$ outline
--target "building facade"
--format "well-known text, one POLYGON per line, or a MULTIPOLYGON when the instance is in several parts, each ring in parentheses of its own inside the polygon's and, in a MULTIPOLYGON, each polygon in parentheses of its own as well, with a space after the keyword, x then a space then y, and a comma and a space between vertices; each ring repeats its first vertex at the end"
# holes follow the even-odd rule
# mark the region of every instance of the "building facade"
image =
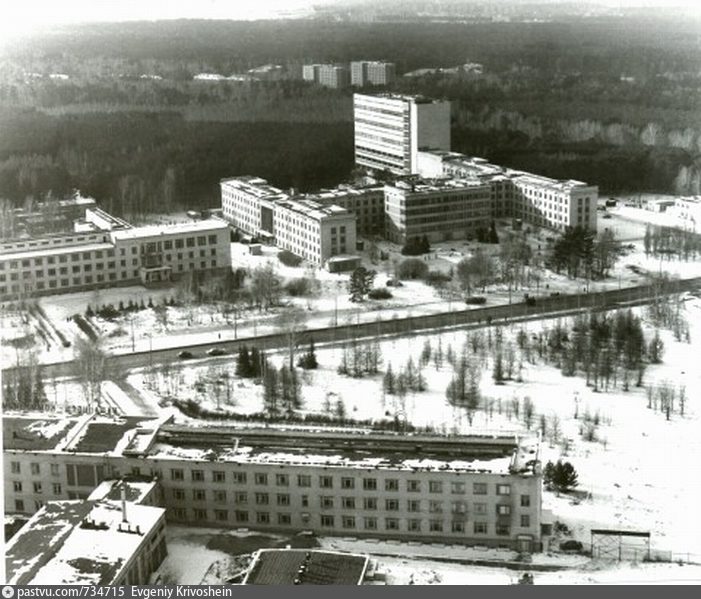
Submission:
POLYGON ((116 449, 114 439, 98 439, 90 429, 105 422, 81 421, 67 423, 65 431, 50 442, 30 432, 49 424, 59 430, 57 422, 36 423, 36 419, 4 417, 5 432, 19 432, 4 439, 5 502, 8 512, 32 513, 42 508, 44 500, 87 496, 100 481, 129 473, 156 476, 161 484, 168 520, 202 525, 284 531, 308 530, 321 534, 501 546, 523 551, 538 551, 541 545, 541 474, 536 440, 513 437, 439 437, 366 432, 361 435, 301 428, 297 430, 216 428, 144 423, 141 419, 132 423, 116 422, 129 440, 133 428, 133 440, 116 449), (147 427, 148 434, 137 434, 138 427, 147 427))
POLYGON ((397 175, 418 173, 418 151, 424 149, 450 150, 450 103, 446 101, 432 100, 416 96, 385 94, 376 95, 354 94, 355 158, 356 164, 378 170, 386 170, 397 175))
POLYGON ((356 234, 369 237, 384 235, 384 187, 379 185, 371 185, 362 187, 340 186, 334 189, 325 189, 316 193, 306 194, 306 198, 313 200, 323 205, 337 205, 354 214, 356 219, 356 234))
POLYGON ((395 243, 404 244, 409 240, 426 236, 431 243, 475 236, 478 229, 490 227, 492 206, 489 186, 477 180, 461 180, 445 179, 427 180, 416 178, 412 180, 400 181, 385 185, 385 237, 395 243))
POLYGON ((352 61, 350 65, 351 81, 351 85, 361 87, 369 85, 379 85, 384 86, 389 85, 395 81, 396 77, 396 67, 394 63, 381 61, 352 61))
POLYGON ((350 73, 348 67, 339 65, 329 64, 311 64, 303 66, 303 80, 334 89, 342 89, 350 85, 350 73))

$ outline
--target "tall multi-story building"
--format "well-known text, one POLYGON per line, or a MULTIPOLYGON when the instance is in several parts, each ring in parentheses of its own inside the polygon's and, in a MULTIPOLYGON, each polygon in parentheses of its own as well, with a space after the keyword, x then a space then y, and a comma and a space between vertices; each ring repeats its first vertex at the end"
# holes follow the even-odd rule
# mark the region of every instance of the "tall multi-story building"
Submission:
POLYGON ((269 210, 263 211, 262 206, 268 207, 276 200, 289 198, 289 196, 279 189, 268 184, 267 180, 254 176, 241 176, 221 180, 220 185, 223 217, 232 225, 241 231, 252 235, 268 237, 272 232, 272 215, 269 210))
POLYGON ((133 284, 147 284, 172 280, 192 271, 221 272, 231 268, 230 239, 229 227, 226 222, 216 219, 197 221, 173 225, 135 227, 98 209, 88 209, 85 213, 85 220, 77 224, 75 233, 0 243, 0 299, 7 299, 28 293, 39 295, 133 284))
POLYGON ((356 86, 363 87, 367 85, 388 85, 394 82, 396 75, 396 68, 394 63, 381 61, 352 61, 350 64, 351 78, 351 85, 356 86))
POLYGON ((491 186, 492 218, 510 217, 522 219, 523 222, 562 231, 569 227, 581 226, 595 231, 597 227, 596 207, 598 199, 598 188, 576 180, 557 180, 495 165, 483 159, 452 152, 441 152, 428 151, 419 153, 419 170, 421 175, 427 177, 468 178, 478 180, 491 186))
POLYGON ((476 180, 465 180, 443 179, 428 180, 414 178, 409 180, 400 180, 385 186, 385 237, 393 242, 402 244, 412 239, 426 236, 430 242, 437 242, 474 236, 479 228, 488 228, 491 220, 491 201, 489 185, 476 180))
POLYGON ((356 231, 358 235, 369 236, 384 235, 384 187, 379 185, 373 185, 358 187, 345 185, 332 189, 324 189, 318 192, 304 195, 306 198, 316 201, 324 205, 336 205, 344 208, 356 216, 356 231))
POLYGON ((327 431, 302 427, 243 428, 178 425, 132 417, 111 421, 103 417, 66 418, 4 416, 4 490, 6 511, 31 514, 41 509, 45 501, 88 497, 102 480, 118 478, 130 472, 157 478, 161 486, 168 520, 203 525, 289 531, 309 530, 321 534, 496 546, 536 552, 541 548, 541 501, 542 479, 537 438, 514 435, 492 436, 451 436, 411 435, 367 430, 327 431))
POLYGON ((418 172, 418 151, 425 149, 450 150, 450 102, 429 99, 418 96, 383 94, 378 95, 354 94, 355 154, 355 164, 379 170, 387 170, 395 174, 410 174, 418 172))
POLYGON ((312 64, 303 66, 303 79, 310 82, 334 89, 341 89, 350 86, 350 73, 348 67, 339 65, 329 64, 312 64))

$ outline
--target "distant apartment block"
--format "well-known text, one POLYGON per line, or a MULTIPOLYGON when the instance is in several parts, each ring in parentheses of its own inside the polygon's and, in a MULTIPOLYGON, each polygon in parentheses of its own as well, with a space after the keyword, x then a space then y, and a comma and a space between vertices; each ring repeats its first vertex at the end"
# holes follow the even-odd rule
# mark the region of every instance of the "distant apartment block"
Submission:
POLYGON ((245 176, 225 179, 220 182, 224 218, 240 231, 292 252, 314 264, 322 265, 332 258, 354 253, 356 245, 356 216, 349 211, 331 202, 319 202, 312 196, 288 194, 268 184, 266 180, 257 177, 245 176))
POLYGON ((8 299, 23 294, 41 295, 130 284, 148 284, 174 280, 191 271, 221 271, 231 268, 228 224, 222 220, 214 219, 172 225, 136 227, 97 208, 85 210, 85 218, 76 224, 74 233, 0 243, 0 299, 8 299))
POLYGON ((489 227, 491 220, 491 201, 489 185, 476 180, 459 180, 445 179, 427 180, 417 178, 409 180, 401 180, 385 186, 385 237, 395 243, 403 244, 412 239, 426 236, 431 243, 474 236, 478 229, 489 227))
POLYGON ((701 196, 693 196, 689 197, 679 197, 674 199, 674 205, 667 210, 671 215, 677 218, 679 226, 683 229, 696 232, 701 234, 701 196))
POLYGON ((369 85, 388 85, 394 82, 396 78, 396 68, 394 63, 379 61, 354 61, 350 63, 351 81, 351 85, 362 87, 369 85))
POLYGON ((202 526, 235 527, 269 531, 311 531, 317 534, 382 538, 427 542, 504 547, 527 552, 542 549, 541 526, 542 477, 537 438, 511 435, 468 436, 416 434, 409 436, 391 432, 325 431, 299 426, 292 429, 179 425, 140 418, 109 419, 97 416, 74 418, 4 416, 4 493, 7 512, 31 514, 41 510, 46 500, 86 499, 101 481, 118 478, 133 471, 160 481, 168 520, 202 526))
POLYGON ((479 180, 491 188, 492 218, 511 217, 521 219, 525 223, 563 231, 567 228, 579 226, 595 231, 597 227, 596 207, 598 199, 598 188, 576 180, 557 180, 495 165, 483 159, 452 152, 427 151, 419 153, 419 173, 425 177, 442 177, 479 180))
POLYGON ((303 66, 303 79, 310 82, 334 89, 341 89, 350 86, 350 75, 348 67, 339 65, 329 64, 312 64, 303 66))
POLYGON ((372 169, 385 170, 398 175, 418 173, 418 152, 425 149, 450 150, 450 102, 403 95, 383 94, 378 95, 354 94, 355 154, 355 163, 372 169))

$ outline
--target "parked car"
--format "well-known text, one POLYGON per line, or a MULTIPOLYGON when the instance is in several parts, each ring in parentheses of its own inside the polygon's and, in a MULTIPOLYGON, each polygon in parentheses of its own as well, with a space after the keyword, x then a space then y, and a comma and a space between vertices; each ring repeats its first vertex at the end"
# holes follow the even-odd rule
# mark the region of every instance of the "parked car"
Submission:
POLYGON ((226 350, 222 348, 211 348, 206 352, 208 356, 222 356, 227 354, 226 350))
POLYGON ((469 305, 482 305, 486 303, 486 298, 482 296, 469 296, 465 298, 465 303, 469 305))
POLYGON ((178 353, 178 358, 183 359, 191 359, 195 356, 189 351, 185 350, 178 353))

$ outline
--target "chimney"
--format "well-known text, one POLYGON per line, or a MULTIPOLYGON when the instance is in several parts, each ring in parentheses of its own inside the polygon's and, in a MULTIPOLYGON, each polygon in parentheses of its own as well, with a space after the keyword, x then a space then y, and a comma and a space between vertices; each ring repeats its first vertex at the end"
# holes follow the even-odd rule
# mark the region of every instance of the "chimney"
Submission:
POLYGON ((126 504, 126 483, 122 480, 121 491, 122 517, 122 522, 128 524, 126 504))

